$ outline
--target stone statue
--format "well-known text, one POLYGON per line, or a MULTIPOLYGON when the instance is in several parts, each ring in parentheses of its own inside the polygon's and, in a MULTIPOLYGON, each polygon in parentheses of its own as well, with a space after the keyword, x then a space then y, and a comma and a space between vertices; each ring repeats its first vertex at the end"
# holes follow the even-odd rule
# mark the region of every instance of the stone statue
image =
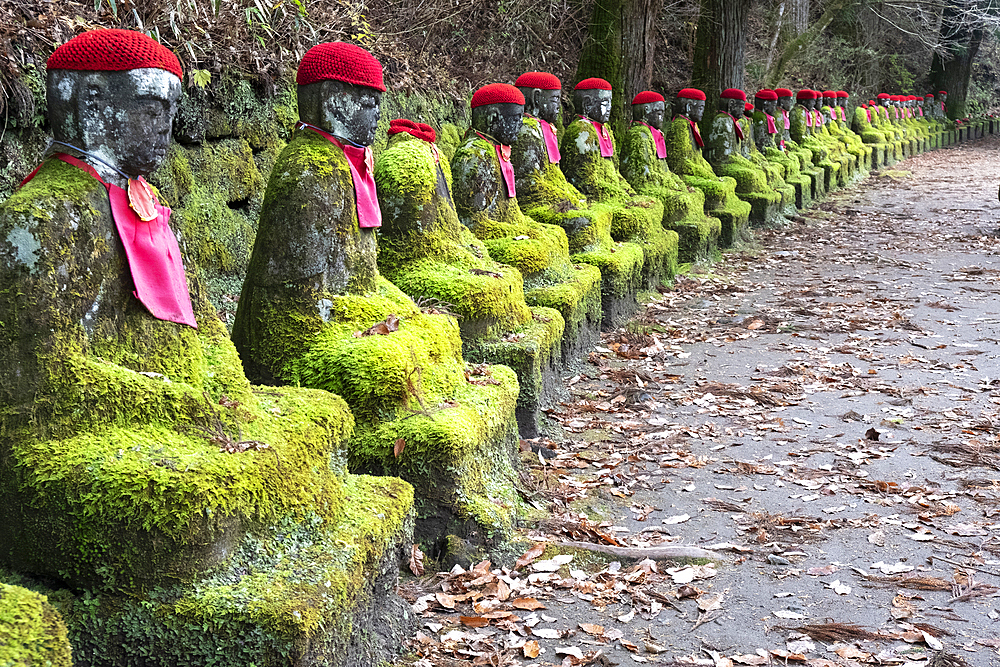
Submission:
POLYGON ((560 147, 563 158, 562 167, 567 179, 592 202, 613 205, 611 236, 618 241, 630 241, 641 246, 644 254, 643 283, 647 289, 654 289, 676 272, 678 238, 677 233, 663 228, 663 204, 657 199, 638 195, 619 170, 619 157, 610 122, 612 92, 610 83, 601 78, 589 78, 581 81, 574 89, 574 108, 579 111, 577 119, 567 125, 560 147))
POLYGON ((657 198, 664 206, 663 226, 678 233, 679 239, 678 261, 687 263, 708 257, 717 249, 722 221, 706 215, 704 209, 705 195, 701 190, 688 186, 676 175, 670 171, 666 158, 667 147, 662 130, 666 102, 661 94, 651 91, 645 91, 636 95, 632 102, 633 122, 623 142, 621 173, 639 194, 657 198))
POLYGON ((561 160, 557 127, 561 105, 561 82, 553 74, 541 72, 528 72, 518 78, 515 85, 525 97, 525 113, 521 132, 512 147, 511 159, 518 188, 518 205, 525 214, 539 222, 561 226, 566 231, 572 262, 597 266, 601 273, 602 327, 609 328, 619 324, 638 309, 636 294, 640 290, 644 260, 642 248, 634 243, 616 243, 611 236, 612 216, 616 205, 592 203, 565 178, 560 166, 561 160))
POLYGON ((850 129, 846 123, 846 115, 843 115, 843 109, 838 105, 839 91, 828 90, 822 93, 825 105, 822 111, 825 117, 827 130, 831 137, 842 144, 841 148, 852 158, 850 167, 852 173, 855 178, 863 176, 869 169, 871 149, 866 150, 860 139, 850 129))
POLYGON ((721 247, 729 247, 740 241, 746 236, 751 210, 751 205, 735 195, 736 181, 731 177, 718 177, 703 155, 702 150, 705 144, 698 125, 704 114, 706 97, 703 91, 687 88, 678 92, 673 104, 673 119, 664 133, 668 166, 672 172, 678 175, 689 186, 700 189, 705 194, 705 212, 722 220, 721 247))
POLYGON ((820 138, 817 126, 817 114, 814 109, 816 97, 816 92, 810 89, 801 89, 796 95, 796 104, 790 112, 790 133, 793 140, 799 145, 812 152, 812 163, 823 169, 825 175, 824 184, 824 191, 829 192, 840 186, 839 176, 842 166, 839 161, 831 160, 829 148, 820 138))
POLYGON ((869 164, 871 169, 877 169, 886 165, 887 155, 891 156, 893 150, 891 145, 887 143, 885 135, 872 124, 873 114, 878 112, 865 103, 855 108, 853 113, 851 127, 856 136, 860 137, 861 141, 872 150, 869 164))
POLYGON ((594 266, 571 264, 567 234, 563 227, 539 222, 522 214, 517 197, 518 187, 512 159, 512 143, 516 141, 523 125, 524 97, 518 89, 508 84, 494 83, 478 89, 471 100, 472 124, 451 163, 453 178, 452 194, 459 218, 484 244, 493 260, 517 268, 524 278, 528 305, 549 307, 559 311, 565 321, 562 345, 563 354, 573 356, 597 339, 601 320, 601 272, 594 266))
POLYGON ((800 173, 810 179, 810 194, 813 199, 821 199, 825 193, 825 175, 823 169, 816 167, 812 162, 812 152, 798 145, 792 138, 790 132, 791 123, 790 118, 790 113, 795 104, 795 98, 791 90, 786 88, 779 88, 774 90, 778 98, 776 122, 783 141, 785 151, 798 160, 800 173))
POLYGON ((741 124, 737 117, 745 114, 746 96, 742 90, 730 88, 722 91, 718 110, 713 119, 705 141, 704 155, 716 174, 734 178, 736 182, 736 192, 739 198, 751 204, 751 222, 757 226, 781 224, 781 195, 768 185, 768 176, 763 169, 749 158, 753 138, 746 132, 750 127, 749 123, 741 124), (745 146, 746 155, 742 154, 745 146))
POLYGON ((542 408, 555 381, 555 372, 562 367, 560 347, 565 322, 557 311, 539 307, 531 308, 526 304, 522 276, 516 268, 494 262, 483 244, 460 222, 451 197, 451 167, 435 145, 436 131, 428 125, 398 118, 390 123, 388 144, 374 165, 374 176, 383 217, 379 235, 378 267, 381 274, 411 297, 458 315, 464 357, 475 363, 504 363, 517 373, 519 385, 517 415, 520 434, 535 437, 542 408))
MULTIPOLYGON (((382 223, 371 151, 385 89, 381 65, 370 53, 355 45, 337 42, 316 45, 304 55, 296 75, 300 117, 295 133, 277 159, 266 188, 256 239, 236 315, 233 338, 249 374, 269 384, 306 386, 342 395, 354 414, 355 430, 348 455, 353 470, 400 476, 412 483, 424 509, 416 531, 427 539, 439 539, 443 531, 487 547, 504 538, 516 513, 515 464, 517 379, 508 367, 494 366, 470 370, 461 356, 462 346, 457 321, 443 308, 421 308, 378 272, 375 231, 382 223), (484 374, 492 380, 477 382, 473 376, 484 374)), ((512 134, 518 126, 509 120, 503 126, 512 134)))
MULTIPOLYGON (((345 448, 354 421, 344 401, 328 393, 289 387, 263 395, 251 388, 225 329, 208 300, 196 266, 185 266, 177 240, 169 226, 170 209, 143 180, 165 157, 181 85, 182 68, 175 54, 142 33, 125 30, 96 30, 80 34, 57 48, 48 61, 47 107, 54 140, 43 162, 0 209, 0 352, 0 565, 67 587, 68 602, 84 587, 101 610, 100 624, 68 617, 76 651, 89 656, 116 645, 130 655, 150 650, 165 661, 238 662, 246 650, 268 663, 287 658, 286 647, 308 642, 317 652, 342 651, 345 666, 358 656, 349 632, 336 628, 345 617, 400 618, 405 605, 381 578, 395 579, 400 547, 412 543, 410 487, 397 479, 362 479, 345 473, 345 448), (307 548, 248 566, 247 553, 283 551, 276 526, 307 548), (282 596, 290 570, 296 572, 294 605, 305 621, 293 620, 282 596), (175 599, 148 598, 143 591, 158 585, 169 586, 175 599), (244 600, 258 597, 265 590, 272 603, 249 611, 244 600), (322 601, 325 594, 344 602, 334 610, 322 601), (377 527, 368 518, 376 512, 385 518, 377 527), (238 641, 225 627, 242 627, 238 641), (252 569, 253 584, 240 580, 252 569), (185 627, 197 626, 197 641, 185 627)), ((367 648, 370 656, 389 656, 407 623, 367 648)))
MULTIPOLYGON (((811 178, 802 174, 798 158, 786 152, 785 142, 775 119, 778 107, 778 95, 774 90, 762 89, 755 94, 755 112, 751 115, 753 140, 759 156, 769 164, 765 165, 779 169, 778 177, 794 189, 794 206, 800 208, 807 206, 811 201, 811 178)), ((773 188, 777 180, 770 180, 773 188)), ((795 211, 785 211, 790 214, 795 211)))

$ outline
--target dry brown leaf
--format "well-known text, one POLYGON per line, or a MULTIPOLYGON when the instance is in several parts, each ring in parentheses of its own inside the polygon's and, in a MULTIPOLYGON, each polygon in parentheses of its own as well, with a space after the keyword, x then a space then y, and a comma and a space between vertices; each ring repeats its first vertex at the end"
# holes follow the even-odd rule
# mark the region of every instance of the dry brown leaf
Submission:
POLYGON ((604 634, 605 629, 603 626, 589 623, 580 623, 579 626, 585 633, 595 636, 600 636, 604 634))
POLYGON ((481 616, 460 616, 459 620, 461 624, 470 627, 475 627, 477 628, 489 625, 489 619, 481 616))
POLYGON ((398 330, 399 326, 399 319, 395 314, 390 314, 385 321, 377 323, 368 329, 360 332, 355 332, 354 337, 364 337, 374 335, 387 335, 398 330))
POLYGON ((524 643, 522 650, 525 658, 532 659, 538 657, 540 650, 539 643, 535 640, 530 640, 524 643))
POLYGON ((542 555, 545 549, 545 545, 542 543, 537 543, 525 552, 516 562, 516 567, 519 569, 526 566, 542 555))
POLYGON ((456 596, 451 595, 441 592, 436 592, 435 596, 439 604, 443 607, 450 610, 455 608, 455 605, 457 600, 456 596))
POLYGON ((416 576, 422 576, 425 570, 424 569, 423 562, 425 554, 422 552, 417 544, 412 544, 411 553, 409 561, 409 570, 416 576))
POLYGON ((393 453, 395 458, 398 458, 404 450, 407 441, 403 438, 398 438, 394 444, 393 453))
POLYGON ((546 607, 536 599, 532 597, 517 598, 511 602, 512 606, 518 609, 527 610, 531 611, 532 610, 545 609, 546 607))

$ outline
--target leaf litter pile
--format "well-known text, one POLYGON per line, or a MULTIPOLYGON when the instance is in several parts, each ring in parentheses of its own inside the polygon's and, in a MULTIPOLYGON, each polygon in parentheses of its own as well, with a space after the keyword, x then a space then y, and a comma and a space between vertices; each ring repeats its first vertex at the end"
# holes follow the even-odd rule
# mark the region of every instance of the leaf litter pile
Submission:
POLYGON ((831 197, 784 229, 756 230, 756 244, 685 274, 623 328, 609 332, 565 382, 565 399, 549 408, 550 436, 521 442, 523 497, 530 514, 517 553, 503 567, 488 560, 456 564, 449 571, 424 572, 422 563, 400 589, 417 614, 421 628, 398 663, 422 667, 468 665, 757 665, 950 667, 1000 665, 1000 245, 995 187, 1000 171, 990 160, 1000 141, 992 138, 921 156, 904 163, 913 174, 897 182, 879 178, 831 197), (956 169, 975 169, 983 182, 954 178, 956 169))

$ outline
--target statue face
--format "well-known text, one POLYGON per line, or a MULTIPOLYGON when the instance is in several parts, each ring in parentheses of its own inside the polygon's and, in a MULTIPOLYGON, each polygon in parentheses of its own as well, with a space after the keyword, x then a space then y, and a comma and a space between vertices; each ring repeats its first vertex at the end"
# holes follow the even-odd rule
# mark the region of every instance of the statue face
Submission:
POLYGON ((576 90, 574 98, 575 106, 579 109, 581 114, 599 123, 605 123, 609 121, 611 113, 612 91, 601 90, 597 89, 589 90, 576 90))
POLYGON ((846 108, 848 98, 840 97, 838 97, 837 101, 837 105, 841 107, 845 107, 846 108))
POLYGON ((524 105, 509 103, 478 106, 472 110, 472 128, 491 137, 501 144, 509 145, 515 142, 520 132, 523 122, 524 105))
POLYGON ((644 122, 654 128, 661 130, 665 114, 665 102, 661 101, 656 102, 633 105, 633 119, 644 122))
POLYGON ((755 101, 755 106, 765 113, 772 116, 775 114, 777 106, 777 100, 764 100, 757 98, 755 101))
POLYGON ((55 139, 72 144, 116 166, 130 176, 147 175, 156 169, 165 158, 170 139, 171 125, 181 91, 181 80, 172 73, 156 68, 141 68, 127 71, 84 71, 54 70, 49 72, 47 87, 49 117, 55 139))
POLYGON ((525 113, 545 120, 550 123, 556 123, 561 109, 561 90, 547 90, 525 87, 518 87, 525 98, 525 113))
POLYGON ((816 100, 814 99, 807 99, 802 102, 806 109, 811 110, 815 110, 816 100))
POLYGON ((689 109, 689 118, 698 123, 703 117, 706 104, 706 100, 692 100, 689 109))
POLYGON ((738 99, 720 98, 720 108, 736 118, 740 118, 744 110, 745 102, 738 99))
POLYGON ((793 97, 789 96, 785 97, 780 97, 777 101, 778 106, 779 106, 786 111, 790 111, 794 105, 795 101, 793 97))
POLYGON ((320 127, 334 135, 345 139, 357 145, 368 146, 373 143, 380 115, 380 108, 382 93, 374 88, 330 80, 318 82, 322 87, 320 110, 320 127))
POLYGON ((936 97, 937 100, 941 102, 946 102, 948 97, 947 93, 938 93, 936 97))

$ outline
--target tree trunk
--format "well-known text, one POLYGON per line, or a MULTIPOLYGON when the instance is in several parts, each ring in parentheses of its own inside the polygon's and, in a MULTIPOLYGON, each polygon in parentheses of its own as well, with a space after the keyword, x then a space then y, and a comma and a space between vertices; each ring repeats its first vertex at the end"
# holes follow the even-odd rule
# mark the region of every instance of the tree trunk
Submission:
POLYGON ((623 139, 625 126, 632 116, 628 110, 632 97, 651 86, 655 48, 655 25, 663 0, 596 0, 587 40, 582 51, 574 84, 588 77, 600 77, 610 82, 613 88, 612 125, 619 139, 623 139))
POLYGON ((726 0, 701 0, 701 7, 697 30, 692 79, 692 86, 703 91, 707 97, 705 118, 711 121, 722 90, 726 88, 744 88, 745 45, 750 2, 726 0))
POLYGON ((967 95, 973 64, 984 36, 983 24, 969 20, 968 13, 974 3, 969 0, 950 0, 943 12, 940 33, 941 50, 934 52, 931 65, 930 80, 935 90, 944 90, 948 92, 947 110, 948 117, 952 119, 964 118, 967 114, 967 95))
POLYGON ((803 34, 808 28, 810 12, 810 0, 790 0, 789 13, 789 20, 792 30, 792 36, 797 37, 803 34))

